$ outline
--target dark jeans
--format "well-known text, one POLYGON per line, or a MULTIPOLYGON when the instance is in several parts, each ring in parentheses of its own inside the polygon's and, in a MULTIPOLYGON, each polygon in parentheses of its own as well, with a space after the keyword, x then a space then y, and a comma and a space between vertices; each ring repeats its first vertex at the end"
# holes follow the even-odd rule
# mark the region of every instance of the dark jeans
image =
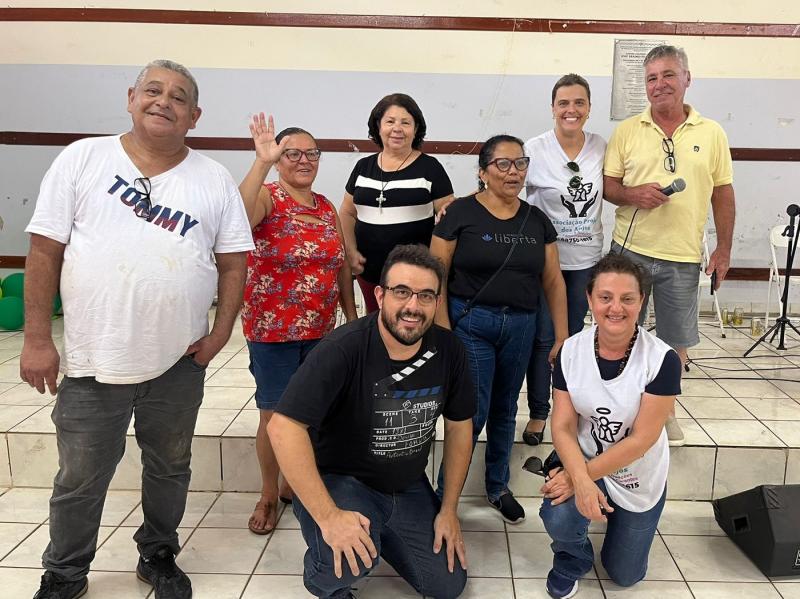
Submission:
POLYGON ((190 479, 191 444, 198 411, 202 400, 205 368, 184 356, 165 373, 157 378, 140 384, 100 384, 92 377, 75 378, 65 377, 61 382, 52 418, 56 426, 59 465, 50 502, 50 542, 43 555, 43 567, 72 580, 78 580, 87 574, 94 555, 103 507, 109 484, 125 451, 126 433, 133 413, 136 439, 142 452, 142 503, 144 522, 134 535, 140 554, 146 558, 165 545, 175 553, 179 550, 177 528, 183 516, 190 479))
MULTIPOLYGON (((485 481, 487 497, 494 500, 507 490, 510 475, 509 462, 514 441, 518 398, 533 344, 536 322, 536 313, 516 310, 506 307, 476 305, 462 318, 458 319, 466 302, 459 297, 449 297, 449 311, 451 322, 458 321, 453 330, 465 345, 471 376, 477 392, 478 404, 474 419, 473 444, 477 443, 478 436, 486 425, 487 441, 485 455, 485 481)), ((439 469, 438 491, 443 491, 443 468, 439 469)))
MULTIPOLYGON (((526 376, 530 419, 547 420, 550 410, 551 384, 551 368, 548 357, 555 341, 554 326, 544 293, 540 291, 539 308, 537 313, 536 334, 526 376)), ((580 332, 584 326, 584 321, 588 308, 588 300, 586 294, 586 286, 592 268, 579 270, 561 270, 566 285, 568 320, 568 332, 570 336, 580 332)))
MULTIPOLYGON (((456 598, 460 595, 466 583, 466 574, 456 556, 454 572, 450 573, 447 568, 446 546, 442 547, 438 555, 433 552, 434 534, 433 523, 441 505, 425 475, 404 491, 390 494, 379 492, 350 476, 330 474, 323 476, 323 481, 334 502, 340 509, 358 512, 370 520, 370 536, 379 554, 378 560, 373 560, 373 568, 382 557, 421 595, 438 599, 456 598)), ((359 575, 354 576, 345 558, 342 558, 342 579, 334 575, 333 552, 323 540, 321 530, 296 496, 293 507, 308 548, 304 558, 304 583, 309 592, 318 597, 333 598, 347 597, 352 585, 369 573, 359 558, 359 575)))
MULTIPOLYGON (((657 504, 646 512, 631 512, 620 507, 608 497, 609 503, 615 510, 607 515, 607 529, 601 552, 601 561, 612 581, 621 586, 630 586, 643 579, 646 573, 649 553, 666 497, 666 488, 657 504)), ((559 575, 570 580, 578 580, 591 570, 594 560, 593 548, 588 536, 589 520, 579 513, 573 497, 564 503, 554 506, 548 498, 544 499, 539 514, 552 541, 551 547, 554 553, 553 570, 559 575)), ((607 492, 602 479, 596 482, 602 491, 607 492)))

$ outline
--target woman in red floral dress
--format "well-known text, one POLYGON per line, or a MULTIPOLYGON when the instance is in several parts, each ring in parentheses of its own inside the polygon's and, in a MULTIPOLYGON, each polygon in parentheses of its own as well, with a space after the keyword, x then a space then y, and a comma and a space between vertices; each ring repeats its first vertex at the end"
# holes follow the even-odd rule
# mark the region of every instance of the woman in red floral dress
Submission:
POLYGON ((255 398, 260 414, 256 445, 262 480, 261 496, 248 523, 250 530, 257 534, 268 534, 276 525, 278 497, 288 502, 291 492, 287 485, 278 491, 279 470, 266 429, 275 407, 291 376, 320 339, 334 328, 337 303, 340 303, 348 321, 356 318, 350 267, 345 259, 343 237, 335 208, 325 197, 312 191, 311 187, 317 174, 321 154, 312 135, 300 128, 288 128, 275 135, 272 117, 267 121, 262 113, 254 117, 250 127, 256 150, 256 160, 240 186, 253 234, 255 249, 248 255, 248 268, 242 313, 243 328, 250 354, 250 368, 257 385, 255 398), (280 175, 277 182, 263 184, 272 165, 280 175))

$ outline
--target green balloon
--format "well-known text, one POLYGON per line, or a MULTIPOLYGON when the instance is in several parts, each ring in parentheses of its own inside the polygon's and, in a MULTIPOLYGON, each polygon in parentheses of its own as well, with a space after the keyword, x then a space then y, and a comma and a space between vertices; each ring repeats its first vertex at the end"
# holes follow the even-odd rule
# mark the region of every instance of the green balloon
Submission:
POLYGON ((17 330, 21 329, 24 323, 24 303, 21 297, 3 297, 0 301, 0 329, 11 330, 17 330))
POLYGON ((2 282, 2 287, 3 297, 11 297, 24 298, 24 273, 14 273, 5 278, 2 282))

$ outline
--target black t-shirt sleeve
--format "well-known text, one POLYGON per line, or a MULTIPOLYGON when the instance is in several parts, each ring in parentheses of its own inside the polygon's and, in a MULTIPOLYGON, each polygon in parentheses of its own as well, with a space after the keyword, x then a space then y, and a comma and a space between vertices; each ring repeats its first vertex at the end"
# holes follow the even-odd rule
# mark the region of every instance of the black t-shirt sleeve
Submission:
POLYGON ((467 208, 466 204, 461 204, 461 202, 466 202, 475 196, 468 196, 470 197, 456 199, 447 209, 445 213, 440 220, 435 226, 432 234, 448 241, 456 240, 459 235, 459 230, 462 226, 464 210, 467 208))
POLYGON ((431 178, 431 200, 437 200, 447 196, 453 194, 453 189, 451 181, 446 171, 441 163, 436 159, 430 156, 431 166, 429 174, 431 178))
POLYGON ((552 373, 552 385, 554 389, 558 389, 567 392, 568 388, 564 377, 561 362, 561 351, 560 349, 556 357, 552 373))
POLYGON ((537 207, 532 207, 533 210, 536 211, 538 217, 543 221, 544 225, 544 240, 546 244, 552 243, 557 240, 557 232, 555 228, 547 215, 537 207))
POLYGON ((681 387, 680 387, 682 363, 678 355, 674 350, 669 350, 665 356, 658 373, 654 379, 645 388, 645 392, 653 395, 666 396, 675 396, 681 394, 681 387))
POLYGON ((319 429, 333 405, 341 395, 351 376, 351 365, 344 352, 338 344, 323 339, 310 353, 291 378, 283 394, 275 411, 309 426, 314 429, 319 429))
POLYGON ((357 179, 359 175, 363 169, 362 165, 363 159, 360 159, 356 164, 353 169, 345 185, 345 191, 351 195, 355 194, 355 187, 357 179))
POLYGON ((448 383, 448 393, 442 415, 449 420, 460 421, 471 419, 476 411, 476 394, 468 366, 465 348, 459 339, 453 337, 452 341, 453 349, 453 359, 450 369, 450 379, 448 383))

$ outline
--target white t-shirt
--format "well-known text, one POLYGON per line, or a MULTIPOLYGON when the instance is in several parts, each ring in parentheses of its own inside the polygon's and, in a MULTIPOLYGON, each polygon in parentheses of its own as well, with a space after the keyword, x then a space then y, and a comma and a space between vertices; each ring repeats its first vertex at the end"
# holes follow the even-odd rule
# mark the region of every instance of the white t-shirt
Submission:
POLYGON ((599 135, 586 132, 584 146, 574 161, 580 166, 580 173, 575 173, 565 165, 570 161, 556 138, 554 129, 526 141, 525 152, 531 159, 526 178, 527 201, 542 210, 550 219, 558 234, 558 246, 561 269, 566 270, 578 270, 592 267, 601 257, 603 238, 601 216, 603 200, 603 165, 606 143, 599 135), (579 189, 571 189, 568 184, 571 178, 577 174, 583 178, 579 189))
POLYGON ((218 274, 212 254, 248 251, 254 247, 245 209, 236 185, 226 168, 192 149, 179 165, 151 179, 151 218, 140 218, 134 211, 140 197, 134 189, 134 179, 142 176, 121 146, 120 136, 79 140, 66 148, 55 160, 43 179, 33 217, 26 230, 66 244, 60 284, 65 323, 61 369, 68 377, 95 377, 99 382, 118 384, 140 383, 158 377, 178 361, 190 344, 208 333, 208 312, 215 294, 218 274))
MULTIPOLYGON (((561 366, 573 406, 578 414, 578 441, 585 458, 590 460, 626 437, 632 429, 640 407, 642 395, 646 387, 658 375, 665 357, 672 348, 641 328, 628 362, 621 375, 611 380, 602 380, 594 351, 594 335, 596 325, 566 340, 561 352, 561 366)), ((643 512, 652 508, 662 496, 666 483, 669 465, 669 448, 666 432, 662 429, 661 435, 642 457, 604 478, 607 490, 614 503, 629 511, 643 512)))

